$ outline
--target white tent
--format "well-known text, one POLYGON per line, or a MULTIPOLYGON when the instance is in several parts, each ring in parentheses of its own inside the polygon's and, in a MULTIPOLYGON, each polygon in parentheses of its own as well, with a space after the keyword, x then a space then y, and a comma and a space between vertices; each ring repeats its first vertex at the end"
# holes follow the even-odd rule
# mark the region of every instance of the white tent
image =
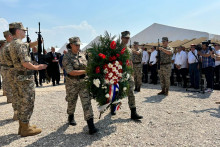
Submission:
POLYGON ((65 43, 57 52, 61 53, 62 54, 64 50, 67 50, 66 45, 69 43, 65 43))
POLYGON ((82 50, 83 51, 87 50, 87 49, 92 47, 90 46, 94 43, 98 43, 100 38, 100 36, 98 36, 93 40, 89 43, 89 44, 85 46, 82 50))
POLYGON ((220 36, 207 33, 208 32, 203 32, 192 30, 191 30, 180 28, 173 27, 165 25, 155 23, 153 24, 139 33, 135 35, 131 38, 132 43, 135 41, 137 41, 141 44, 151 43, 154 42, 154 43, 158 41, 159 38, 161 42, 162 37, 168 37, 170 42, 171 41, 182 40, 186 39, 190 40, 194 38, 198 38, 205 37, 210 39, 219 38, 220 38, 220 36))

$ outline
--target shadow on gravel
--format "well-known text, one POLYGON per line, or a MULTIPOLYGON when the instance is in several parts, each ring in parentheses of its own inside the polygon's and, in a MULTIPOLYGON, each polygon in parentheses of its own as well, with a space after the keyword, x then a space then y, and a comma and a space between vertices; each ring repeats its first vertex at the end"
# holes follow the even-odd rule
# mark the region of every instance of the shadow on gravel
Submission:
POLYGON ((211 114, 209 115, 215 117, 220 118, 220 105, 219 108, 213 108, 201 110, 194 110, 190 112, 197 113, 202 113, 207 112, 211 114))
POLYGON ((203 93, 205 94, 194 92, 187 92, 189 93, 188 96, 185 96, 189 98, 194 98, 205 99, 210 97, 211 93, 203 93))
MULTIPOLYGON (((57 131, 50 134, 46 136, 27 146, 27 147, 42 146, 74 146, 72 147, 79 146, 88 146, 92 144, 95 141, 101 140, 102 138, 111 134, 115 132, 117 127, 110 125, 116 123, 121 123, 128 122, 131 120, 129 119, 123 119, 119 118, 114 120, 111 119, 111 114, 107 115, 101 120, 99 121, 94 125, 99 129, 99 132, 93 135, 89 135, 88 132, 88 127, 86 126, 84 127, 82 132, 78 133, 70 134, 66 134, 64 133, 67 129, 69 126, 68 124, 65 124, 59 128, 58 129, 57 131)), ((71 127, 69 128, 70 130, 71 128, 71 127)), ((78 126, 73 126, 76 127, 78 126)))
POLYGON ((161 95, 153 95, 155 96, 145 97, 147 99, 143 102, 150 103, 159 103, 167 96, 161 95))
POLYGON ((14 120, 12 119, 7 119, 5 120, 1 120, 0 122, 0 126, 3 126, 10 123, 14 122, 14 120))
POLYGON ((8 145, 14 141, 20 139, 21 137, 17 134, 11 134, 4 136, 0 136, 0 146, 4 146, 8 145))
POLYGON ((2 102, 1 104, 0 102, 0 106, 3 105, 9 104, 6 102, 2 102))

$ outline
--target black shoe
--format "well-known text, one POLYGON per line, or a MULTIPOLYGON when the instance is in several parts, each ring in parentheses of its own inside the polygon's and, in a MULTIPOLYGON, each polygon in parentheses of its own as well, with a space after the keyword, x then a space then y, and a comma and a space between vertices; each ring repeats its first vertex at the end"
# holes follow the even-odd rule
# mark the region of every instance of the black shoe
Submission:
POLYGON ((55 86, 55 82, 53 82, 53 86, 55 86))
POLYGON ((75 126, 76 124, 75 120, 74 119, 74 115, 69 115, 68 118, 69 125, 75 126))
POLYGON ((136 111, 136 108, 131 108, 131 119, 136 120, 144 118, 143 117, 143 116, 138 115, 136 111))
POLYGON ((136 85, 134 91, 137 91, 137 88, 136 85))
POLYGON ((89 134, 91 135, 99 131, 97 130, 99 129, 95 128, 93 118, 89 118, 91 119, 87 120, 87 122, 89 130, 89 134))
POLYGON ((111 110, 111 115, 116 115, 115 110, 116 105, 114 105, 112 104, 110 108, 111 110))

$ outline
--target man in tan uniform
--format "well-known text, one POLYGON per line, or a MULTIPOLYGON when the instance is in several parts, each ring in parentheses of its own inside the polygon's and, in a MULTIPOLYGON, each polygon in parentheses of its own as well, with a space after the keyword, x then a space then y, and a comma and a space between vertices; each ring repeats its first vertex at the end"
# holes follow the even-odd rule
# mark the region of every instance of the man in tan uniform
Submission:
POLYGON ((9 30, 13 37, 14 38, 9 47, 10 56, 12 60, 14 68, 14 78, 16 85, 18 89, 18 114, 19 125, 18 134, 22 136, 23 137, 36 135, 40 133, 41 133, 41 129, 29 125, 30 118, 33 112, 35 97, 35 90, 34 83, 33 70, 40 70, 44 69, 48 66, 44 64, 34 65, 31 62, 29 47, 32 45, 32 46, 36 46, 37 45, 37 41, 32 43, 31 45, 27 43, 23 43, 22 40, 25 36, 25 32, 26 30, 21 22, 17 22, 9 24, 9 30))
POLYGON ((142 58, 143 52, 142 54, 142 49, 140 49, 138 48, 139 44, 140 43, 135 41, 134 44, 134 49, 132 51, 132 59, 134 74, 135 89, 134 91, 140 92, 140 90, 142 82, 142 66, 141 61, 142 63, 142 58))
MULTIPOLYGON (((141 119, 144 117, 139 115, 138 115, 136 111, 135 99, 134 92, 134 78, 131 74, 128 80, 129 82, 128 99, 128 101, 129 107, 131 111, 131 119, 136 120, 141 119)), ((130 52, 131 57, 132 57, 132 51, 127 45, 130 38, 130 32, 128 31, 123 31, 125 32, 121 32, 121 34, 122 38, 121 36, 122 41, 121 43, 124 48, 130 52)), ((113 104, 111 107, 111 114, 114 115, 115 115, 114 110, 115 106, 113 104)), ((132 60, 130 57, 130 61, 129 61, 133 67, 132 63, 132 60)))
POLYGON ((169 47, 168 44, 168 37, 163 37, 162 39, 162 43, 163 43, 162 47, 159 47, 160 53, 160 69, 158 71, 160 79, 160 80, 162 91, 157 94, 159 95, 164 95, 168 96, 168 93, 170 85, 171 66, 172 55, 173 53, 173 48, 169 47))
MULTIPOLYGON (((1 85, 0 86, 2 87, 3 91, 3 96, 6 96, 6 90, 7 92, 5 85, 5 83, 7 83, 5 80, 5 73, 3 69, 2 70, 1 68, 3 68, 3 65, 2 65, 4 61, 3 62, 3 58, 2 53, 1 53, 6 43, 7 43, 6 40, 0 40, 0 70, 1 71, 2 81, 0 83, 1 85)), ((11 103, 10 98, 9 100, 7 96, 7 102, 10 103, 11 103)))

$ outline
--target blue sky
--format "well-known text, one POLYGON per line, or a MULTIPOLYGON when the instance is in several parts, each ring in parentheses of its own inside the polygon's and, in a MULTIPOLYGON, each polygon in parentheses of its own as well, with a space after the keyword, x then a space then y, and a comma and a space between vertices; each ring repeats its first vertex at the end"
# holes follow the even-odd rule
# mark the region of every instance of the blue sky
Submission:
POLYGON ((210 1, 204 0, 154 0, 150 1, 144 0, 113 0, 109 1, 105 0, 68 0, 64 1, 52 0, 0 0, 0 39, 3 39, 2 31, 6 30, 9 23, 14 22, 23 22, 24 26, 30 28, 29 33, 32 41, 37 39, 37 35, 35 33, 38 28, 38 22, 41 21, 42 34, 45 40, 45 47, 56 46, 61 47, 66 41, 67 43, 69 37, 79 36, 84 44, 85 45, 95 38, 98 35, 103 34, 105 30, 114 35, 118 35, 121 31, 128 30, 130 31, 132 36, 138 33, 147 27, 154 23, 158 23, 183 28, 207 32, 214 34, 220 34, 220 18, 219 20, 220 12, 220 0, 214 0, 210 1))

